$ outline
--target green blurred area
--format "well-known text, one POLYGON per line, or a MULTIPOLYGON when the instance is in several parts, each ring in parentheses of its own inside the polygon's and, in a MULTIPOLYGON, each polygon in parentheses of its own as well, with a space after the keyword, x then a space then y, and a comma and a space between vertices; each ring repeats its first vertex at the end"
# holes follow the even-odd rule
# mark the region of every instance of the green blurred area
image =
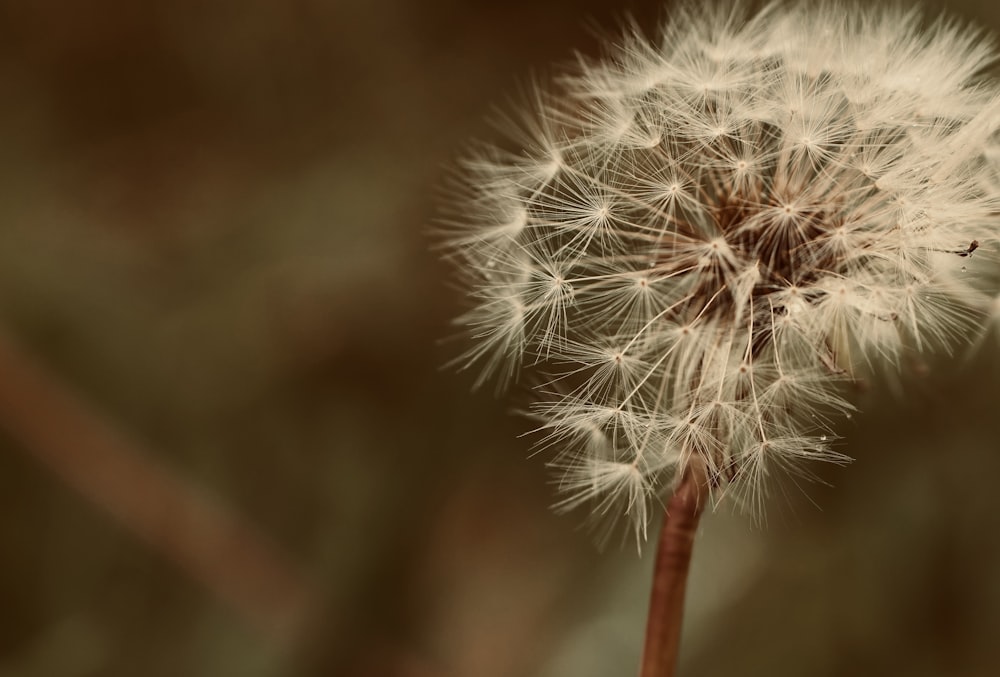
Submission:
MULTIPOLYGON (((59 480, 19 442, 0 433, 0 677, 167 675, 325 675, 425 677, 591 677, 634 674, 641 646, 651 561, 627 548, 598 552, 577 516, 554 517, 544 457, 532 457, 512 400, 468 392, 473 378, 440 369, 458 348, 444 339, 462 303, 427 243, 443 171, 470 138, 492 134, 484 118, 494 105, 503 106, 526 78, 598 45, 593 25, 613 30, 627 10, 648 27, 665 13, 658 3, 500 3, 280 0, 154 2, 41 0, 0 5, 0 328, 160 463, 258 529, 308 579, 316 611, 289 646, 277 647, 204 587, 59 480)), ((999 675, 1000 547, 998 508, 1000 361, 995 352, 935 366, 931 375, 906 379, 906 403, 879 385, 859 395, 863 414, 843 424, 844 450, 859 460, 851 468, 817 470, 829 482, 775 496, 766 529, 724 510, 706 519, 696 550, 682 665, 684 675, 999 675)), ((952 3, 952 12, 993 29, 1000 27, 996 8, 952 3)))

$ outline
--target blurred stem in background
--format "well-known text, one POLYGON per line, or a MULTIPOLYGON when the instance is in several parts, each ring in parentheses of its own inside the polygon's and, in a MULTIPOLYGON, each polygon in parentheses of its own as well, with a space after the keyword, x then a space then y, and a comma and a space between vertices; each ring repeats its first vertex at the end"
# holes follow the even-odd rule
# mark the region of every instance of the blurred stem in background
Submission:
POLYGON ((22 348, 0 330, 0 425, 25 449, 80 494, 112 515, 121 525, 201 583, 277 647, 287 647, 297 636, 310 615, 310 601, 316 599, 308 584, 285 557, 255 529, 205 493, 154 460, 152 455, 122 434, 113 423, 88 406, 22 348))

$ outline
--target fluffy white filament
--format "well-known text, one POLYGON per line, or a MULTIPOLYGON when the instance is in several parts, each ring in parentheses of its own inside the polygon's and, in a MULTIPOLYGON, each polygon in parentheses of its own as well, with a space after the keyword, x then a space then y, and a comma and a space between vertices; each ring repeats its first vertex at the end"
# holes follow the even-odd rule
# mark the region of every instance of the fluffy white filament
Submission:
POLYGON ((914 12, 833 4, 790 6, 779 2, 758 12, 697 6, 676 13, 655 42, 631 32, 603 62, 584 62, 560 80, 557 95, 534 91, 531 109, 508 128, 514 148, 479 147, 456 172, 459 197, 442 230, 447 254, 455 263, 473 306, 459 321, 475 341, 462 360, 505 382, 527 365, 546 375, 535 404, 544 446, 554 450, 565 508, 588 502, 599 513, 628 515, 642 538, 651 501, 662 495, 688 464, 703 465, 718 496, 733 495, 751 504, 759 502, 765 476, 812 459, 844 461, 831 447, 830 416, 849 409, 838 385, 871 366, 894 365, 905 352, 949 344, 973 332, 984 311, 1000 316, 986 277, 997 238, 1000 183, 996 167, 1000 88, 979 75, 994 56, 990 43, 974 30, 942 19, 926 27, 914 12))

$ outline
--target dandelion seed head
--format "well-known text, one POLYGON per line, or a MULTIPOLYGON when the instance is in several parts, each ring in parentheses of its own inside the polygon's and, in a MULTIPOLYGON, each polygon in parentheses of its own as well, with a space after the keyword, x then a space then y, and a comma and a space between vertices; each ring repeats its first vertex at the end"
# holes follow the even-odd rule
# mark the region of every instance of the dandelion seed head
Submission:
POLYGON ((1000 87, 981 73, 995 56, 991 41, 952 20, 927 21, 916 11, 835 3, 795 4, 776 2, 754 13, 742 5, 678 9, 654 40, 631 31, 600 61, 581 61, 549 91, 533 90, 527 110, 504 124, 513 146, 479 149, 458 168, 455 206, 442 227, 442 240, 473 305, 459 321, 473 341, 460 363, 509 380, 529 366, 545 376, 535 395, 542 445, 554 451, 564 509, 588 502, 596 513, 627 517, 642 538, 652 502, 664 496, 691 463, 706 471, 715 495, 759 507, 769 476, 813 460, 844 461, 833 448, 833 421, 852 410, 842 395, 842 383, 873 369, 895 368, 903 354, 953 345, 1000 316, 992 271, 965 267, 978 250, 997 249, 1000 198, 1000 87))

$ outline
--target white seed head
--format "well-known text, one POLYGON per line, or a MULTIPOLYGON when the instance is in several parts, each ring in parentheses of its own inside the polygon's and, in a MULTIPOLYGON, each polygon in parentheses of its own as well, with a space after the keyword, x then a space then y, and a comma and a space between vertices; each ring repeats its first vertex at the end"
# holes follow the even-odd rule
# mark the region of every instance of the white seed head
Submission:
POLYGON ((830 448, 830 416, 850 410, 840 393, 842 382, 871 368, 896 365, 904 352, 946 346, 971 334, 982 317, 997 318, 993 252, 998 251, 1000 87, 980 74, 995 55, 984 36, 948 20, 927 24, 916 12, 829 3, 817 5, 772 4, 757 12, 718 7, 681 9, 654 41, 632 32, 602 61, 584 62, 560 80, 557 94, 533 93, 530 109, 511 132, 514 148, 479 148, 458 170, 459 197, 441 229, 444 245, 470 295, 472 307, 459 321, 475 341, 460 361, 509 380, 526 364, 547 375, 535 406, 545 447, 553 448, 566 508, 588 501, 599 512, 631 517, 638 538, 644 536, 650 501, 662 496, 690 463, 704 468, 717 497, 731 495, 756 505, 766 476, 810 459, 845 460, 830 448))

